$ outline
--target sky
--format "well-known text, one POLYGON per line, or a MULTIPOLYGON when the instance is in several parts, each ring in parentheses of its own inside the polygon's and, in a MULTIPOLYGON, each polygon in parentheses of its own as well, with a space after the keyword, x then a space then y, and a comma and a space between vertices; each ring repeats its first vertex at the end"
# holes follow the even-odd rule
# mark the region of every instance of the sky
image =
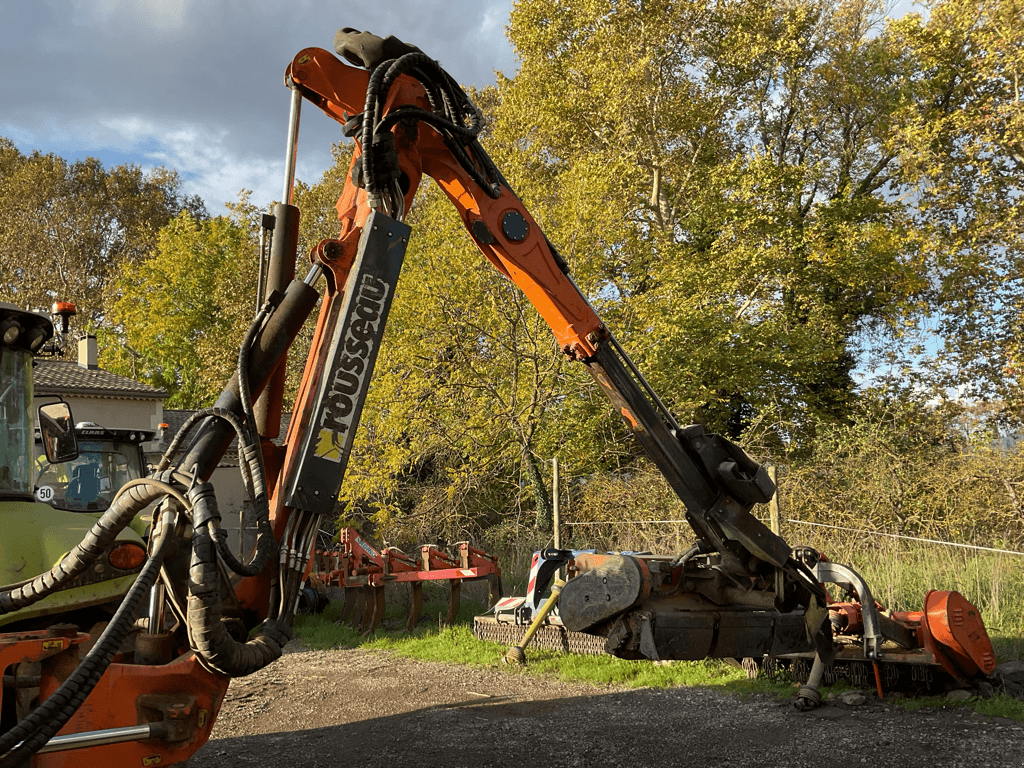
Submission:
MULTIPOLYGON (((244 189, 252 190, 252 202, 262 208, 282 196, 290 92, 283 85, 283 72, 296 53, 307 46, 333 50, 334 34, 341 26, 396 36, 436 58, 461 84, 482 87, 495 82, 495 70, 510 76, 517 70, 516 55, 504 35, 513 0, 379 0, 365 4, 320 0, 277 2, 230 0, 0 0, 0 133, 24 152, 54 153, 70 160, 97 157, 108 167, 129 162, 148 170, 161 165, 178 171, 187 193, 199 195, 215 216, 244 189)), ((340 126, 306 102, 299 134, 297 178, 315 183, 331 163, 330 145, 341 140, 340 126)), ((913 0, 891 0, 893 17, 909 11, 913 0)))
MULTIPOLYGON (((129 162, 147 169, 162 165, 179 171, 187 193, 200 195, 215 216, 244 189, 253 190, 252 203, 262 207, 282 196, 290 92, 283 85, 284 70, 298 50, 312 46, 333 51, 334 33, 343 26, 396 37, 420 47, 462 83, 481 87, 494 82, 496 69, 512 76, 517 67, 515 55, 504 35, 512 0, 451 0, 445 3, 390 0, 360 4, 321 0, 260 1, 219 0, 0 0, 0 135, 9 138, 23 152, 54 153, 70 160, 97 157, 108 167, 129 162)), ((302 110, 296 177, 314 183, 331 164, 330 145, 341 140, 340 126, 307 102, 302 110)))

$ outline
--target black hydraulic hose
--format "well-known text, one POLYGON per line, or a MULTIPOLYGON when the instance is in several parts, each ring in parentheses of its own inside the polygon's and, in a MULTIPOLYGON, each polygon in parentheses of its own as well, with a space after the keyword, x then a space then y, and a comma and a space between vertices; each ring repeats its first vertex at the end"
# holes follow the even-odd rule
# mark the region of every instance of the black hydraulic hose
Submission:
POLYGON ((369 79, 361 129, 363 179, 370 201, 380 200, 382 191, 374 172, 375 163, 373 135, 387 130, 399 120, 413 119, 425 122, 438 131, 446 145, 460 165, 489 196, 496 199, 501 195, 500 174, 487 154, 479 145, 477 138, 483 128, 482 116, 451 76, 435 61, 421 52, 412 52, 393 60, 385 61, 373 70, 369 79), (381 114, 388 90, 401 74, 413 75, 423 84, 432 112, 414 107, 402 107, 386 117, 381 114))
POLYGON ((367 87, 360 140, 363 150, 362 158, 363 180, 368 198, 372 200, 379 200, 380 193, 374 172, 373 134, 378 107, 378 96, 385 71, 383 66, 379 66, 371 72, 367 87))
POLYGON ((231 550, 227 543, 227 533, 221 528, 217 526, 213 533, 214 540, 217 551, 228 568, 233 572, 241 576, 248 577, 255 576, 261 573, 274 553, 273 540, 273 533, 268 520, 259 520, 257 532, 257 551, 250 563, 244 563, 237 558, 231 550), (268 542, 261 547, 261 540, 268 542))
POLYGON ((228 423, 235 431, 239 441, 240 462, 249 467, 253 478, 256 511, 258 519, 257 527, 256 552, 250 564, 241 564, 225 544, 218 548, 229 568, 236 573, 243 576, 259 575, 276 552, 276 544, 269 521, 269 506, 261 464, 258 472, 251 471, 255 467, 256 455, 260 453, 260 446, 251 444, 249 433, 241 419, 234 413, 226 409, 214 406, 197 412, 188 419, 176 435, 157 468, 157 472, 164 469, 184 439, 186 433, 201 421, 209 417, 219 418, 228 423))
POLYGON ((206 666, 215 671, 232 676, 245 676, 263 668, 281 656, 284 646, 293 635, 289 624, 269 618, 261 624, 257 635, 246 643, 238 642, 231 637, 221 620, 222 608, 217 552, 211 528, 220 517, 210 483, 201 483, 189 491, 189 498, 193 505, 193 521, 192 554, 189 573, 189 592, 187 602, 187 624, 192 645, 206 666))
MULTIPOLYGON (((320 295, 313 286, 302 280, 293 280, 288 286, 280 303, 260 335, 257 345, 250 351, 250 387, 253 398, 258 398, 272 380, 272 375, 282 363, 289 349, 319 300, 320 295)), ((211 477, 232 439, 234 427, 223 421, 212 419, 204 423, 178 463, 190 470, 197 467, 199 479, 206 480, 211 477)), ((237 390, 237 375, 233 374, 218 397, 214 405, 236 414, 241 414, 237 390)))
POLYGON ((250 442, 258 442, 259 438, 253 416, 253 405, 248 375, 249 363, 249 352, 255 342, 257 335, 261 330, 266 319, 275 307, 271 302, 266 301, 247 331, 240 348, 237 360, 238 370, 239 396, 245 424, 249 425, 250 442))
POLYGON ((466 142, 461 142, 458 137, 451 136, 448 129, 456 126, 445 117, 416 107, 406 107, 396 110, 383 119, 376 130, 383 130, 404 119, 413 118, 425 123, 438 130, 442 139, 457 161, 477 185, 493 198, 501 197, 501 186, 499 182, 492 182, 488 176, 497 178, 496 167, 474 138, 466 142), (477 164, 484 168, 484 174, 478 169, 477 164), (467 154, 466 145, 474 156, 467 154))
POLYGON ((105 629, 84 659, 52 695, 9 731, 0 736, 0 768, 16 768, 51 739, 81 706, 103 675, 131 628, 141 603, 148 595, 158 575, 167 542, 174 527, 165 516, 162 527, 154 543, 153 550, 139 575, 105 629))
POLYGON ((184 423, 175 435, 156 468, 157 473, 169 467, 171 460, 191 430, 202 421, 210 417, 221 418, 235 429, 236 433, 240 433, 243 428, 236 415, 228 410, 214 406, 202 409, 192 414, 184 423))
POLYGON ((381 87, 385 93, 397 77, 409 70, 420 79, 426 89, 435 113, 429 113, 414 107, 407 107, 390 114, 373 127, 375 132, 388 128, 399 119, 412 117, 428 123, 440 133, 446 145, 466 172, 489 196, 496 199, 501 196, 501 174, 476 139, 484 128, 482 116, 451 76, 441 68, 439 64, 422 53, 412 53, 402 57, 389 68, 381 87), (444 105, 444 110, 438 110, 434 98, 430 98, 431 87, 440 92, 444 105), (424 74, 423 65, 432 72, 424 74), (468 119, 469 126, 461 124, 468 119))
POLYGON ((249 438, 244 441, 239 431, 239 453, 244 482, 247 474, 257 522, 256 552, 251 563, 242 563, 227 546, 226 534, 218 525, 213 534, 217 549, 228 568, 237 574, 248 577, 257 575, 261 572, 274 554, 275 543, 269 521, 269 503, 260 437, 257 430, 248 373, 249 367, 249 352, 266 319, 276 305, 268 301, 264 305, 249 328, 241 346, 238 357, 238 370, 239 398, 243 414, 243 427, 249 438))
POLYGON ((701 543, 696 543, 680 555, 674 560, 672 562, 670 567, 674 568, 681 566, 685 569, 686 564, 695 556, 701 552, 702 548, 701 543))
POLYGON ((0 593, 0 616, 29 606, 64 587, 97 561, 116 540, 119 534, 144 507, 168 493, 181 494, 166 484, 142 478, 127 484, 100 518, 93 525, 82 540, 73 550, 48 572, 40 575, 19 587, 0 593))

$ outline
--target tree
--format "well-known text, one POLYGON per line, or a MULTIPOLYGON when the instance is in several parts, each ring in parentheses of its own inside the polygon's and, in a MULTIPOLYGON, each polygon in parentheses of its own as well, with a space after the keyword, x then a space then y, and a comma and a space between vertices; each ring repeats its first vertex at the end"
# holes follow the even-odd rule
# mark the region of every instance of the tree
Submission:
POLYGON ((169 391, 168 406, 178 408, 196 408, 211 404, 236 366, 238 350, 247 327, 253 316, 257 258, 246 228, 238 221, 224 216, 200 221, 184 211, 159 233, 154 255, 138 264, 124 265, 114 287, 118 296, 110 310, 110 324, 101 337, 106 365, 113 371, 123 373, 169 391))
MULTIPOLYGON (((249 191, 242 191, 238 200, 229 205, 230 216, 210 219, 181 214, 158 233, 155 254, 139 263, 123 264, 113 287, 116 297, 108 323, 101 333, 106 366, 112 370, 166 388, 171 394, 167 404, 181 408, 198 408, 213 403, 237 366, 238 350, 257 310, 258 240, 262 210, 251 202, 249 191)), ((296 271, 300 277, 308 267, 308 251, 322 239, 336 234, 337 225, 333 206, 343 186, 351 150, 336 146, 336 163, 315 186, 296 182, 294 202, 302 211, 296 271)), ((311 321, 299 334, 288 357, 284 407, 287 412, 298 391, 313 329, 311 321)))
POLYGON ((540 450, 551 421, 548 413, 565 394, 567 360, 558 352, 549 329, 512 284, 497 275, 465 234, 463 225, 437 186, 427 183, 413 214, 414 231, 406 258, 342 496, 351 512, 369 513, 390 539, 412 540, 429 534, 453 538, 499 523, 509 515, 533 510, 543 530, 548 501, 542 465, 549 456, 540 450))
POLYGON ((557 198, 528 183, 523 186, 556 243, 568 241, 574 267, 587 258, 598 265, 584 283, 635 351, 657 388, 678 411, 736 437, 756 423, 775 426, 780 439, 811 434, 816 419, 844 419, 852 404, 858 338, 867 326, 895 328, 917 311, 928 284, 920 254, 921 235, 906 208, 893 198, 892 180, 899 163, 891 135, 907 101, 905 90, 913 75, 903 49, 875 26, 882 8, 864 1, 804 0, 773 5, 751 2, 566 3, 559 0, 531 0, 515 4, 509 33, 523 62, 518 76, 501 84, 502 105, 496 137, 541 170, 542 185, 559 189, 557 198))
POLYGON ((893 26, 912 56, 917 77, 912 90, 914 108, 900 124, 898 137, 907 159, 904 182, 915 193, 917 219, 927 232, 934 274, 937 333, 941 339, 934 380, 943 387, 960 387, 967 396, 1002 401, 1005 417, 1018 421, 1024 416, 1024 387, 1021 340, 1024 329, 1024 206, 1024 27, 1020 24, 1024 8, 1020 0, 947 0, 931 4, 928 22, 910 15, 893 26))
POLYGON ((177 173, 159 167, 146 174, 137 166, 127 164, 106 169, 94 158, 69 163, 56 155, 35 153, 25 156, 7 138, 0 138, 0 205, 6 213, 0 223, 0 289, 7 300, 29 308, 48 309, 53 300, 74 301, 87 318, 83 325, 102 322, 111 302, 108 286, 121 264, 135 264, 147 256, 155 244, 158 230, 183 210, 200 219, 207 215, 199 198, 183 194, 177 173))

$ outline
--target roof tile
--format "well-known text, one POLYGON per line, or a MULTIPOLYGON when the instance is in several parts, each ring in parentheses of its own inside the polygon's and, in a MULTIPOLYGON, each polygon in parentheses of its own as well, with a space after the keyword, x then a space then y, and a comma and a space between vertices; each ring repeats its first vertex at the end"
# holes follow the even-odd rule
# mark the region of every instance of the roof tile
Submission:
POLYGON ((102 369, 92 369, 81 367, 77 362, 58 360, 38 360, 33 375, 35 393, 42 394, 89 395, 103 397, 116 397, 130 399, 165 399, 168 395, 166 390, 154 387, 102 369))

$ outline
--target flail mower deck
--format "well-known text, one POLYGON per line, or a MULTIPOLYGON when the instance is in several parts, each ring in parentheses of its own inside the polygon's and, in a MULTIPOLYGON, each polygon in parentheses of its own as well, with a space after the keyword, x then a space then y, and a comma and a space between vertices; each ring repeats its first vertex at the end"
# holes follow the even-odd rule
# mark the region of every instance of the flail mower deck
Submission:
POLYGON ((525 643, 562 652, 651 660, 729 658, 740 661, 749 675, 787 676, 795 682, 817 684, 845 680, 860 687, 875 687, 881 697, 887 692, 935 692, 987 677, 995 670, 995 655, 977 608, 957 592, 931 591, 924 597, 923 610, 914 612, 887 611, 875 601, 865 580, 851 568, 829 561, 810 548, 798 548, 795 553, 822 585, 832 586, 826 607, 833 638, 830 648, 812 647, 804 631, 804 614, 789 615, 770 604, 743 606, 737 584, 713 584, 708 575, 715 571, 714 558, 695 554, 679 557, 570 550, 545 550, 534 554, 526 597, 502 598, 488 614, 475 617, 474 632, 476 638, 511 646, 509 660, 522 660, 525 643), (612 606, 615 601, 626 603, 624 610, 598 612, 599 620, 585 626, 581 620, 593 604, 612 606), (646 580, 638 590, 621 577, 633 570, 630 561, 641 564, 646 580), (592 584, 564 600, 575 579, 590 573, 592 584), (567 582, 554 581, 556 596, 541 600, 559 568, 567 569, 567 582), (716 589, 727 590, 732 604, 727 608, 708 599, 716 589), (815 656, 822 658, 815 673, 815 656), (802 642, 806 648, 791 650, 802 642))

